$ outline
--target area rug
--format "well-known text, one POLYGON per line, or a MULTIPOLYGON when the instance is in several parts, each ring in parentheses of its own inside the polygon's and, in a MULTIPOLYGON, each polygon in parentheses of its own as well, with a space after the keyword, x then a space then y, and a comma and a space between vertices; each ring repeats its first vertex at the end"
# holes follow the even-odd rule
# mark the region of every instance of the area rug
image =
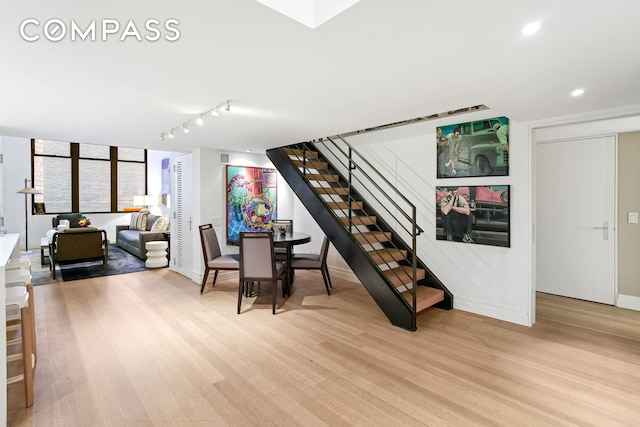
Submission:
POLYGON ((53 280, 47 266, 45 266, 38 271, 32 271, 32 278, 34 285, 39 285, 64 281, 68 281, 98 277, 110 275, 116 275, 146 270, 145 261, 138 258, 130 254, 114 244, 110 244, 109 249, 107 269, 105 269, 101 261, 96 261, 77 263, 65 265, 58 265, 57 279, 53 280))

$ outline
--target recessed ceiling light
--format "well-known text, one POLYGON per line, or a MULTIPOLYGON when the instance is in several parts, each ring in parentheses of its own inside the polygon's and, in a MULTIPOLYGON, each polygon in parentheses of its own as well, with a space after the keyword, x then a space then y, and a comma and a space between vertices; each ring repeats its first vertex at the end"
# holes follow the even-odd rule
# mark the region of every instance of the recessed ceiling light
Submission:
POLYGON ((584 95, 584 89, 577 89, 571 92, 571 94, 572 96, 577 97, 582 95, 583 93, 584 95))
POLYGON ((522 34, 525 35, 531 35, 537 32, 541 27, 541 25, 537 22, 532 22, 521 29, 522 34))

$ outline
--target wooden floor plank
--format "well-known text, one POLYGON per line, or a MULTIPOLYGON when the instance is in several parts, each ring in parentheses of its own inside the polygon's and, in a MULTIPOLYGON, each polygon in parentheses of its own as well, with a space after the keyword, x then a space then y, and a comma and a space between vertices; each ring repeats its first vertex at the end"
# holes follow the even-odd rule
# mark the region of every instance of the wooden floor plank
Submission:
POLYGON ((130 274, 37 286, 34 290, 38 333, 38 362, 34 376, 35 405, 25 410, 22 384, 8 386, 8 426, 130 426, 203 425, 238 426, 465 425, 544 426, 589 425, 632 426, 640 417, 640 312, 543 294, 537 296, 537 324, 528 328, 456 310, 429 309, 418 317, 418 331, 411 332, 392 326, 361 285, 334 277, 331 297, 326 294, 320 273, 297 271, 291 297, 278 296, 277 315, 271 315, 270 286, 260 286, 258 297, 244 298, 242 314, 236 315, 237 279, 231 277, 199 294, 199 285, 169 270, 159 269, 130 274))

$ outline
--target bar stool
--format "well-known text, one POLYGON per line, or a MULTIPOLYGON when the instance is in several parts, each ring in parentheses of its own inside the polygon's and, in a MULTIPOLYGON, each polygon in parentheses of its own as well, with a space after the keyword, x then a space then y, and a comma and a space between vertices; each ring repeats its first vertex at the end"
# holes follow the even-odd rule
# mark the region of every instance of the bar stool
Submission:
POLYGON ((31 263, 28 257, 20 257, 18 258, 11 258, 7 264, 6 269, 7 270, 11 270, 20 268, 24 268, 24 269, 29 271, 30 272, 32 271, 31 267, 31 263))
POLYGON ((32 277, 31 273, 27 270, 23 268, 16 268, 5 271, 5 288, 16 287, 25 287, 29 298, 28 304, 31 309, 29 311, 31 318, 31 323, 33 327, 31 331, 31 336, 34 355, 37 357, 35 310, 32 277))
POLYGON ((31 321, 32 317, 30 312, 33 308, 29 306, 29 293, 24 286, 11 286, 6 289, 6 313, 7 323, 18 321, 20 323, 13 323, 7 326, 7 331, 21 329, 21 339, 7 340, 7 346, 16 345, 22 342, 22 353, 11 354, 7 356, 7 363, 22 359, 23 363, 23 373, 6 379, 8 385, 21 381, 24 381, 26 407, 31 407, 34 402, 33 377, 33 372, 35 365, 35 357, 32 339, 34 326, 31 321))

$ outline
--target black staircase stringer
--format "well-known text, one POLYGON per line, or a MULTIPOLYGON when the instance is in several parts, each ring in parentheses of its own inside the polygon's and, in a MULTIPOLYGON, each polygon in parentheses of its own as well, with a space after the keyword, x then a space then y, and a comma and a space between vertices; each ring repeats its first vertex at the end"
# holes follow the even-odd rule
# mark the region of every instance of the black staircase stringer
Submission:
POLYGON ((309 212, 351 269, 393 325, 409 330, 415 330, 412 309, 404 298, 390 286, 384 276, 370 258, 334 214, 327 207, 324 202, 284 151, 280 148, 267 150, 266 155, 271 161, 309 212))
MULTIPOLYGON (((444 300, 433 306, 442 309, 449 310, 453 308, 453 295, 450 290, 446 287, 426 264, 425 265, 419 257, 417 259, 417 268, 425 270, 425 278, 417 282, 417 286, 425 286, 443 290, 444 294, 444 300)), ((412 254, 412 248, 394 234, 392 234, 393 247, 406 250, 410 254, 412 254)), ((376 216, 381 229, 389 231, 393 230, 390 225, 386 222, 382 216, 378 215, 376 211, 370 208, 368 214, 376 216)), ((410 265, 409 259, 403 264, 410 265)))

